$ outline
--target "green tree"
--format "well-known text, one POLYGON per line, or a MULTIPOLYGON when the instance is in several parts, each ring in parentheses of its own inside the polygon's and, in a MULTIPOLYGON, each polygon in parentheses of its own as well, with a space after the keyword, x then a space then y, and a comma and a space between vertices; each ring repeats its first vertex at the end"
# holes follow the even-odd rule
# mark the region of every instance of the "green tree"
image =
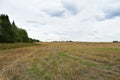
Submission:
POLYGON ((18 28, 13 20, 12 24, 10 23, 9 18, 7 15, 2 14, 1 16, 0 14, 0 42, 3 43, 7 43, 22 42, 39 42, 39 40, 33 39, 28 37, 28 35, 26 31, 26 30, 18 28))
POLYGON ((14 33, 12 29, 11 24, 7 15, 3 16, 5 15, 1 15, 0 19, 1 17, 1 24, 0 22, 1 29, 1 33, 2 33, 1 37, 1 41, 4 42, 10 42, 10 43, 14 42, 14 39, 12 39, 14 35, 14 33))

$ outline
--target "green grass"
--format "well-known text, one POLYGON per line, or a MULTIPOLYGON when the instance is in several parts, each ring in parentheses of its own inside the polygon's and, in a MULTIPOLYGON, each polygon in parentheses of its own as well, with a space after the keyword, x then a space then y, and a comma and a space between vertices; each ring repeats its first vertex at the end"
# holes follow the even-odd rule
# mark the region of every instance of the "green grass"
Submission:
POLYGON ((58 55, 63 57, 66 56, 65 52, 59 52, 58 55))
POLYGON ((98 65, 89 61, 81 60, 79 60, 79 62, 85 65, 90 66, 94 66, 94 67, 98 65))
POLYGON ((0 43, 0 50, 12 49, 15 48, 26 47, 38 45, 39 44, 27 43, 0 43))
POLYGON ((36 64, 33 64, 31 69, 30 70, 30 74, 38 75, 39 73, 39 69, 36 64))

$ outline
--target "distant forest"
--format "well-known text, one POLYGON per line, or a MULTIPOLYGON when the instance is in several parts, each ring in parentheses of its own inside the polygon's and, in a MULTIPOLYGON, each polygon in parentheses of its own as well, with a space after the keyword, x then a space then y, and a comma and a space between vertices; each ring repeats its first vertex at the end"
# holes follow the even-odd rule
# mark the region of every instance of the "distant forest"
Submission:
POLYGON ((28 37, 28 35, 26 31, 27 30, 22 29, 17 27, 14 21, 11 23, 10 22, 8 15, 2 14, 0 16, 0 43, 17 43, 21 42, 19 43, 27 42, 25 43, 30 42, 39 42, 39 40, 33 39, 28 37))

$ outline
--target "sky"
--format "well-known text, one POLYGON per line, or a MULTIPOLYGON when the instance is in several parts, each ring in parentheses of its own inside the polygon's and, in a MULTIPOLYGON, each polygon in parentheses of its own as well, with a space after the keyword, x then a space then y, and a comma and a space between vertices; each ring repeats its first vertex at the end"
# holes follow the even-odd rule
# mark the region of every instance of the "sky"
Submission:
POLYGON ((99 42, 110 42, 114 40, 116 40, 120 41, 120 0, 0 0, 0 14, 8 14, 11 22, 14 20, 17 26, 24 29, 28 32, 28 36, 33 38, 38 39, 42 41, 58 41, 69 40, 76 41, 99 42))

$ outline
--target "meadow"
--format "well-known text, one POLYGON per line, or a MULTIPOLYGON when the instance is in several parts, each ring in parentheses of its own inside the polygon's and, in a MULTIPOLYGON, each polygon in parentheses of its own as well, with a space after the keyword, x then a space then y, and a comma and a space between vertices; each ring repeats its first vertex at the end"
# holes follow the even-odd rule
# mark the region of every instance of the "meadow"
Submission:
POLYGON ((41 43, 29 44, 4 44, 0 44, 0 80, 120 80, 120 43, 96 43, 68 42, 39 42, 41 43))

